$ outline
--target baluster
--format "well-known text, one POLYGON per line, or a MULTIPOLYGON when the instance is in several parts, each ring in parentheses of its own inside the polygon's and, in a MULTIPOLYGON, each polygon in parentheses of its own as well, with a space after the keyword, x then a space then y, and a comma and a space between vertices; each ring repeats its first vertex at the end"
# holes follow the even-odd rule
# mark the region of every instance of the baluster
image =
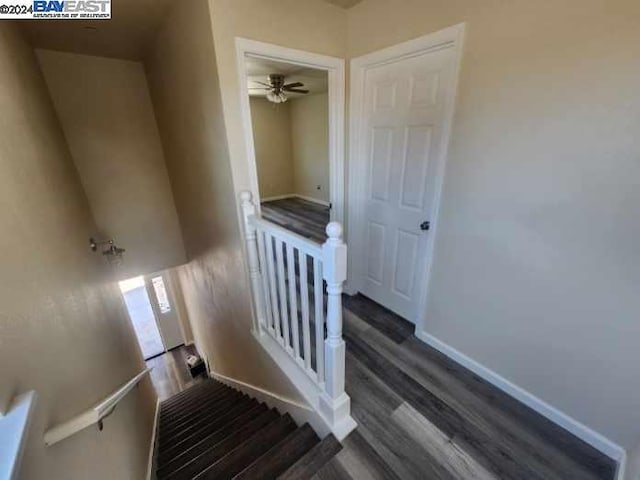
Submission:
POLYGON ((280 318, 278 308, 278 301, 276 289, 276 279, 273 254, 273 240, 271 234, 265 232, 265 244, 267 259, 267 266, 269 282, 270 302, 272 310, 273 322, 273 327, 275 330, 276 339, 280 337, 280 318))
POLYGON ((314 259, 314 300, 315 308, 314 312, 315 334, 316 358, 316 369, 318 382, 324 381, 324 354, 323 356, 325 335, 324 334, 324 298, 323 291, 322 268, 322 264, 318 259, 314 259))
POLYGON ((261 332, 261 327, 265 324, 264 293, 262 290, 260 266, 258 255, 258 249, 256 239, 256 229, 252 221, 256 212, 255 206, 252 201, 252 196, 250 191, 244 191, 239 194, 244 218, 244 229, 248 260, 248 266, 250 275, 252 296, 255 310, 255 314, 253 320, 253 330, 257 333, 261 332))
POLYGON ((294 250, 291 245, 287 244, 286 248, 287 252, 287 268, 289 287, 289 294, 291 318, 291 326, 294 358, 297 359, 299 356, 299 341, 298 318, 297 297, 297 293, 295 273, 295 263, 294 250))
POLYGON ((305 368, 308 372, 311 368, 310 328, 309 323, 309 301, 307 267, 307 256, 308 255, 299 250, 298 261, 299 259, 300 276, 301 298, 302 327, 303 331, 303 342, 304 362, 305 368))
POLYGON ((260 264, 262 283, 262 292, 264 292, 265 308, 265 322, 267 329, 273 329, 273 316, 269 291, 269 284, 267 268, 267 259, 265 249, 265 233, 259 229, 257 231, 258 251, 260 264))
POLYGON ((278 288, 280 303, 280 311, 281 315, 283 339, 285 348, 287 348, 289 344, 289 324, 287 300, 284 270, 283 251, 283 243, 281 239, 276 238, 276 258, 277 266, 278 288))

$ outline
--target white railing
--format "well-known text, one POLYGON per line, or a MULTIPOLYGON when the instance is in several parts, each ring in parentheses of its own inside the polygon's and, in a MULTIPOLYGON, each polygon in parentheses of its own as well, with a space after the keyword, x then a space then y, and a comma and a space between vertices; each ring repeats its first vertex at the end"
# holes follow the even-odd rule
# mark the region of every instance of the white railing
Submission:
POLYGON ((73 435, 78 432, 96 423, 102 431, 102 422, 104 418, 111 414, 119 403, 142 379, 146 375, 150 372, 152 368, 147 368, 130 380, 93 407, 83 412, 69 420, 63 423, 51 428, 45 432, 44 439, 46 445, 50 446, 73 435))
POLYGON ((262 342, 269 352, 271 345, 277 345, 281 351, 272 355, 309 401, 314 404, 332 432, 340 438, 356 426, 350 416, 350 400, 345 391, 345 344, 342 337, 342 286, 346 278, 347 248, 342 239, 342 226, 336 222, 329 223, 326 230, 329 239, 321 245, 270 222, 257 215, 250 191, 244 191, 240 196, 245 223, 245 236, 255 311, 253 330, 258 340, 272 339, 262 342), (285 353, 298 370, 304 373, 304 380, 283 363, 281 352, 285 353))

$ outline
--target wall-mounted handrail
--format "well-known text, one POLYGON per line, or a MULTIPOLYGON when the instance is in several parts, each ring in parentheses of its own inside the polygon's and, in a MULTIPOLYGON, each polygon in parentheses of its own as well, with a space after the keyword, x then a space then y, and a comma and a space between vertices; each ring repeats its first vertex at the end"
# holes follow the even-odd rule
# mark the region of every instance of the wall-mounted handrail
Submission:
POLYGON ((50 446, 61 441, 92 425, 97 424, 101 427, 103 419, 112 413, 119 403, 127 394, 131 390, 153 369, 151 368, 146 368, 111 394, 91 408, 79 414, 67 421, 51 428, 46 431, 44 437, 45 445, 50 446))

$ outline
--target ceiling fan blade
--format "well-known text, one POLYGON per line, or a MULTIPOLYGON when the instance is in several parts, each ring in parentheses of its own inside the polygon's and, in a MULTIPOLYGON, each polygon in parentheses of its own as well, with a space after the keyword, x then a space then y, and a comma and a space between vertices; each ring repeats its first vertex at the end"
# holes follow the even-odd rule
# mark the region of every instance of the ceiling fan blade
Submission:
POLYGON ((250 90, 272 90, 272 88, 270 87, 249 87, 250 90))
POLYGON ((304 86, 304 84, 299 82, 295 82, 293 83, 287 84, 282 87, 285 88, 293 88, 300 87, 304 86))
POLYGON ((309 92, 309 90, 303 89, 287 89, 284 91, 289 92, 305 94, 308 94, 309 92))
POLYGON ((254 83, 262 85, 266 87, 272 88, 272 85, 260 81, 252 80, 253 82, 254 83))

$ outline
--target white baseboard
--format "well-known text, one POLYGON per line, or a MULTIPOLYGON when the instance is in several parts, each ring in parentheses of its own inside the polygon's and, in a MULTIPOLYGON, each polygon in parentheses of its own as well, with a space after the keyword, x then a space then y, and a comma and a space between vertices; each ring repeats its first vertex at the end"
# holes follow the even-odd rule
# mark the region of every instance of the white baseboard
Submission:
POLYGON ((153 425, 148 458, 148 466, 146 478, 147 480, 151 480, 152 478, 154 463, 155 444, 156 442, 158 425, 159 417, 160 405, 160 401, 157 397, 154 417, 154 421, 153 425))
POLYGON ((328 207, 330 206, 330 202, 318 199, 311 197, 298 194, 283 194, 285 195, 271 196, 273 197, 261 198, 260 201, 262 203, 272 201, 280 200, 290 198, 297 198, 328 207))
POLYGON ((470 370, 506 393, 534 410, 616 461, 621 465, 625 457, 625 451, 622 447, 595 431, 564 413, 527 391, 511 382, 492 370, 482 365, 444 342, 429 334, 416 331, 416 336, 429 345, 470 370))
POLYGON ((260 198, 260 203, 285 199, 295 197, 295 195, 293 194, 284 194, 282 195, 272 196, 270 197, 260 198))
POLYGON ((311 197, 298 194, 294 194, 293 196, 297 198, 321 205, 326 207, 330 207, 330 202, 323 200, 318 199, 311 197))
POLYGON ((249 395, 266 404, 271 408, 275 408, 282 413, 289 413, 298 425, 309 423, 320 437, 326 436, 329 432, 324 422, 315 410, 310 406, 294 400, 286 398, 280 395, 257 386, 211 371, 210 373, 211 377, 233 388, 241 391, 249 395))

